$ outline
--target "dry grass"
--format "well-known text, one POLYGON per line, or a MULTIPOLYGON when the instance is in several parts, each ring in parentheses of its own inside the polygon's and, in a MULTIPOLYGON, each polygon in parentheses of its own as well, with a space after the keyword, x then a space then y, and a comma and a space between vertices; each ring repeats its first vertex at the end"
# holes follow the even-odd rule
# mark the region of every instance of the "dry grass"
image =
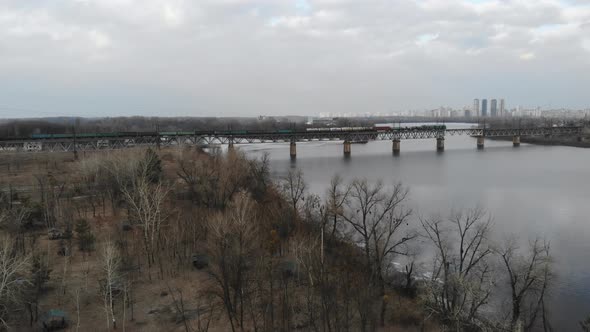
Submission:
MULTIPOLYGON (((128 219, 124 209, 118 209, 114 215, 109 207, 95 216, 85 213, 97 237, 96 250, 89 255, 85 255, 77 249, 74 239, 71 257, 62 257, 57 254, 60 242, 48 240, 46 234, 41 234, 35 246, 36 252, 47 253, 52 273, 40 302, 39 313, 58 308, 66 311, 70 319, 69 331, 104 331, 108 330, 99 284, 101 277, 100 246, 108 239, 117 241, 125 237, 135 236, 133 232, 123 232, 119 225, 128 219), (81 321, 77 322, 76 294, 79 294, 80 312, 81 321)), ((193 268, 189 259, 179 270, 170 262, 164 262, 165 276, 163 280, 158 278, 159 271, 155 264, 150 271, 145 263, 141 263, 141 272, 129 272, 134 282, 132 293, 133 307, 133 321, 130 307, 126 308, 124 321, 122 297, 117 297, 115 304, 118 331, 186 331, 176 309, 181 293, 185 311, 190 319, 188 323, 192 331, 198 331, 198 314, 208 303, 203 294, 212 287, 206 273, 193 268)), ((5 168, 6 172, 0 172, 0 185, 4 186, 9 184, 15 188, 36 188, 35 176, 53 176, 57 182, 74 184, 79 180, 75 175, 78 164, 70 153, 50 154, 14 154, 0 160, 0 169, 5 168)), ((422 320, 422 314, 416 302, 391 293, 389 322, 393 325, 381 331, 418 331, 422 320)), ((165 178, 177 179, 178 166, 174 162, 179 150, 169 148, 159 151, 165 178)), ((224 311, 217 305, 209 331, 228 331, 229 327, 224 311)), ((112 152, 96 152, 79 155, 81 159, 99 157, 105 153, 123 157, 144 152, 138 149, 112 152)), ((190 201, 177 201, 174 207, 180 214, 192 212, 190 201)), ((28 318, 23 312, 22 324, 14 328, 19 331, 38 331, 38 326, 28 327, 28 318)), ((143 255, 140 238, 134 240, 139 246, 131 255, 143 255)), ((427 322, 422 331, 435 331, 437 326, 427 322)), ((196 158, 206 158, 202 155, 196 154, 196 158)))

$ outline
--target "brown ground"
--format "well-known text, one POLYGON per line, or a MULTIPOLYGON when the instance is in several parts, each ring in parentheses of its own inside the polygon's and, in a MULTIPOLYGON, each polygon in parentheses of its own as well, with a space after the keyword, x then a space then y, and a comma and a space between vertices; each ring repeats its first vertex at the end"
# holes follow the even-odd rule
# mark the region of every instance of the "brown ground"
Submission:
MULTIPOLYGON (((40 302, 40 314, 50 309, 62 309, 68 314, 70 323, 69 331, 107 331, 107 325, 102 299, 99 294, 100 252, 100 242, 118 226, 120 222, 126 219, 122 210, 114 217, 109 207, 105 209, 107 214, 94 216, 86 214, 97 235, 96 251, 89 256, 82 254, 77 248, 74 240, 71 257, 58 256, 59 241, 49 241, 44 231, 38 231, 39 237, 35 246, 37 251, 49 253, 48 258, 53 269, 40 302), (76 304, 76 291, 79 292, 80 318, 78 323, 76 304)), ((197 308, 204 308, 208 302, 198 296, 199 292, 210 287, 206 273, 195 269, 188 262, 177 275, 172 277, 168 273, 163 280, 158 279, 158 269, 154 266, 149 272, 146 265, 142 266, 142 271, 135 273, 136 279, 133 289, 133 321, 131 308, 127 308, 123 317, 123 306, 119 303, 115 303, 118 321, 118 330, 127 331, 185 331, 184 325, 178 318, 171 290, 180 290, 173 294, 178 303, 182 292, 185 311, 190 318, 191 331, 197 331, 198 320, 197 308)), ((9 186, 16 190, 35 194, 36 186, 35 174, 51 175, 58 179, 66 179, 70 176, 74 161, 72 153, 30 154, 0 154, 0 188, 9 186)), ((419 310, 416 303, 395 294, 391 294, 391 303, 393 315, 398 318, 416 315, 419 310)), ((225 331, 229 330, 223 311, 218 309, 208 331, 225 331)), ((170 151, 160 151, 165 171, 171 175, 174 171, 170 151)), ((18 331, 39 331, 39 326, 29 327, 27 314, 23 312, 22 323, 13 327, 18 331)), ((393 326, 380 331, 418 331, 419 329, 400 326, 393 326)), ((428 331, 438 330, 431 326, 424 329, 428 331)))

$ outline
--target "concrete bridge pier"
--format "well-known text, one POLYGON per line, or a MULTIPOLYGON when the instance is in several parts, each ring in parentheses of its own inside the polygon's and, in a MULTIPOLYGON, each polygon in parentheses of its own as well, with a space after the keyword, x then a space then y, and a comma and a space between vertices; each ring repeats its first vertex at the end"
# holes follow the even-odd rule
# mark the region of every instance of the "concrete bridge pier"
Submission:
POLYGON ((436 139, 438 140, 437 141, 436 146, 438 152, 440 152, 444 151, 444 141, 445 141, 444 137, 440 137, 436 139))
POLYGON ((484 147, 484 136, 477 136, 477 148, 479 149, 483 149, 484 147))
POLYGON ((513 138, 513 146, 516 147, 520 146, 520 135, 514 135, 513 138))
POLYGON ((230 139, 228 143, 228 151, 234 151, 234 143, 232 139, 230 139))
POLYGON ((344 154, 345 157, 349 157, 351 154, 351 142, 349 140, 345 140, 343 144, 343 148, 344 154))
POLYGON ((394 155, 399 155, 400 151, 400 140, 398 139, 394 139, 392 142, 392 151, 394 155))
POLYGON ((297 155, 296 148, 296 143, 293 139, 290 143, 290 155, 291 159, 296 159, 296 153, 297 155))

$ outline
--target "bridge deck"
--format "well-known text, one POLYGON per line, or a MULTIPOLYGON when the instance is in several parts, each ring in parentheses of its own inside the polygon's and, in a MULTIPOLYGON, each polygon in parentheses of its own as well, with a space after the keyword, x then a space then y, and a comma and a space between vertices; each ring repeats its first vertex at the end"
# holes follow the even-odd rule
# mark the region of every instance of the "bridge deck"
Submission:
POLYGON ((158 133, 138 133, 113 137, 48 138, 0 139, 0 151, 23 151, 27 152, 42 151, 64 151, 83 150, 115 149, 128 147, 158 145, 162 146, 216 144, 247 144, 278 142, 300 142, 318 140, 339 140, 358 141, 381 140, 428 139, 460 135, 496 137, 527 136, 552 136, 577 135, 581 133, 582 127, 540 127, 538 128, 509 128, 487 129, 479 128, 438 130, 432 129, 402 128, 390 131, 360 130, 334 131, 255 132, 234 133, 207 131, 193 132, 189 133, 185 132, 174 135, 158 135, 158 133))

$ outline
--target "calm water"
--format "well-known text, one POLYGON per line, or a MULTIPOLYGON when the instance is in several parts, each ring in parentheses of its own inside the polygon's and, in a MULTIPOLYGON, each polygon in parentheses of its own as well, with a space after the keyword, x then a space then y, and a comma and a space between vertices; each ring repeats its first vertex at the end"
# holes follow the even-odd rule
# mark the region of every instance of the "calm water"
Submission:
POLYGON ((239 148, 255 155, 269 152, 273 174, 279 177, 295 167, 302 169, 311 192, 323 195, 334 173, 338 173, 349 180, 363 177, 373 181, 381 179, 388 185, 399 181, 410 187, 411 205, 418 214, 428 216, 434 214, 448 215, 452 208, 470 208, 479 204, 493 215, 496 237, 515 234, 524 239, 537 235, 550 239, 558 276, 550 308, 554 326, 558 330, 579 331, 578 321, 590 314, 590 217, 590 149, 522 144, 519 148, 513 148, 511 142, 485 140, 485 150, 477 150, 474 137, 446 137, 444 153, 436 153, 435 140, 402 140, 400 156, 391 155, 391 141, 378 141, 352 145, 352 158, 344 159, 342 142, 310 142, 297 144, 297 160, 291 163, 288 143, 278 144, 244 145, 239 148))

